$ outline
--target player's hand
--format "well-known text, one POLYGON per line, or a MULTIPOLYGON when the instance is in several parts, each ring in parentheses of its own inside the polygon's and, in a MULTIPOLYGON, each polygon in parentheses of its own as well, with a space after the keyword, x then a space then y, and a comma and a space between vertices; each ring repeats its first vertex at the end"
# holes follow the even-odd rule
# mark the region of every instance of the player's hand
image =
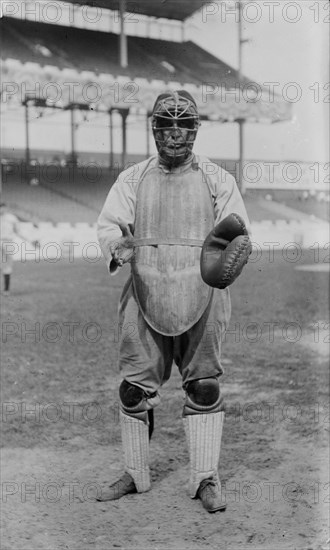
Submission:
POLYGON ((134 238, 127 223, 121 222, 119 226, 122 232, 122 236, 116 242, 111 245, 110 250, 112 254, 113 260, 120 266, 130 261, 134 254, 134 238))

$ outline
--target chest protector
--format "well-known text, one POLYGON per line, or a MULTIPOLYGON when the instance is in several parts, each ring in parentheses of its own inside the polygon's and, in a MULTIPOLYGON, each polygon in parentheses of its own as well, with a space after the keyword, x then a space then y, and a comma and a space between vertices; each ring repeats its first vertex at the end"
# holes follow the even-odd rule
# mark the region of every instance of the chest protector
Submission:
POLYGON ((144 174, 137 190, 136 216, 134 229, 135 255, 131 265, 134 291, 141 311, 147 323, 157 332, 167 336, 176 336, 188 330, 199 320, 209 304, 213 290, 203 282, 200 273, 200 257, 203 241, 214 225, 214 211, 210 191, 201 170, 191 168, 179 173, 166 173, 157 167, 153 167, 144 174))

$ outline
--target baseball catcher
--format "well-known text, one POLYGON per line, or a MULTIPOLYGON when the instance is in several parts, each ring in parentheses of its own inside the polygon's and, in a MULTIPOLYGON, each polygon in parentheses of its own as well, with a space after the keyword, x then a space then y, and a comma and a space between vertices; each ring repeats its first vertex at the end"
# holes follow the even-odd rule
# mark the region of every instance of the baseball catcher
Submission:
POLYGON ((248 220, 245 208, 234 178, 207 158, 193 154, 192 149, 200 123, 196 102, 188 92, 179 90, 158 95, 153 109, 152 126, 158 154, 122 172, 111 189, 98 219, 98 238, 110 272, 114 275, 123 264, 131 262, 131 274, 124 287, 119 306, 120 337, 119 364, 122 380, 119 388, 121 425, 125 472, 121 478, 106 489, 98 500, 102 501, 118 499, 129 493, 147 492, 150 488, 149 465, 149 443, 153 426, 152 410, 160 401, 158 389, 169 379, 173 362, 181 373, 185 396, 183 419, 190 459, 189 493, 192 498, 198 498, 209 513, 225 509, 218 472, 224 412, 224 403, 218 380, 223 372, 220 355, 222 336, 228 326, 231 310, 229 287, 241 272, 251 250, 247 228, 248 220))

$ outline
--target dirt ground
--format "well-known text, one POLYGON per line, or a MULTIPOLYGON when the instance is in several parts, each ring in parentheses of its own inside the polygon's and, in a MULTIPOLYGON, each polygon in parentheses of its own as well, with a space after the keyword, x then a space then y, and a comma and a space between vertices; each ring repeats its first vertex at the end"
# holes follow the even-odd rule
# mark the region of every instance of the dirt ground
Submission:
MULTIPOLYGON (((95 501, 95 496, 123 470, 118 420, 117 388, 120 380, 115 368, 109 372, 104 361, 99 374, 92 352, 89 359, 90 370, 72 389, 77 370, 69 376, 57 374, 56 360, 38 351, 40 362, 32 367, 32 350, 29 363, 9 372, 8 393, 4 398, 3 425, 10 430, 10 436, 2 451, 2 550, 105 550, 117 548, 133 550, 197 550, 201 549, 220 550, 252 549, 281 550, 329 550, 329 450, 328 446, 329 414, 327 389, 329 337, 324 322, 316 336, 315 329, 304 330, 298 341, 288 337, 279 346, 270 341, 257 341, 252 350, 249 342, 235 343, 235 337, 224 351, 225 374, 222 382, 228 408, 224 430, 220 467, 224 498, 228 504, 226 512, 207 514, 199 502, 187 496, 188 460, 181 417, 183 394, 178 373, 174 367, 170 380, 162 391, 162 403, 155 411, 156 428, 151 444, 152 487, 149 493, 127 496, 118 501, 101 503, 95 501), (22 403, 23 392, 28 392, 30 402, 43 402, 36 425, 19 417, 8 426, 9 422, 20 409, 9 408, 22 403), (60 403, 75 403, 77 414, 83 412, 85 422, 62 423, 58 407, 60 403), (48 367, 53 369, 53 377, 42 377, 48 367)), ((4 318, 13 320, 24 305, 24 292, 8 299, 4 318)), ((70 362, 77 350, 58 345, 57 353, 70 362)), ((23 281, 29 267, 16 268, 23 281)), ((120 284, 112 294, 113 303, 117 300, 120 290, 120 284)), ((71 310, 81 303, 79 295, 70 305, 71 310)), ((68 319, 63 296, 62 319, 68 319)), ((308 283, 309 274, 295 272, 295 277, 306 277, 308 283)), ((61 282, 70 284, 64 269, 61 282)), ((114 343, 113 359, 114 364, 118 346, 114 343)), ((16 342, 16 355, 22 353, 16 342)), ((101 283, 99 297, 103 296, 101 283)))

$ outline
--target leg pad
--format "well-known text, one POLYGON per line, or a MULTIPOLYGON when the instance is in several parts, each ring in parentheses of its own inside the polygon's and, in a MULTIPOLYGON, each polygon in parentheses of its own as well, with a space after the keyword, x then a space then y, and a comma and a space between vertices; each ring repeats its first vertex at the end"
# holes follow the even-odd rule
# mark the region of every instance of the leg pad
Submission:
POLYGON ((184 426, 187 440, 190 459, 190 470, 189 491, 192 498, 196 497, 199 486, 203 480, 210 479, 214 481, 217 486, 219 486, 218 467, 219 463, 224 412, 219 412, 212 414, 201 414, 189 415, 183 418, 184 426))
POLYGON ((138 493, 150 490, 149 467, 149 433, 148 426, 142 421, 127 415, 120 411, 120 420, 122 436, 122 441, 124 453, 125 471, 130 474, 134 481, 138 493))

